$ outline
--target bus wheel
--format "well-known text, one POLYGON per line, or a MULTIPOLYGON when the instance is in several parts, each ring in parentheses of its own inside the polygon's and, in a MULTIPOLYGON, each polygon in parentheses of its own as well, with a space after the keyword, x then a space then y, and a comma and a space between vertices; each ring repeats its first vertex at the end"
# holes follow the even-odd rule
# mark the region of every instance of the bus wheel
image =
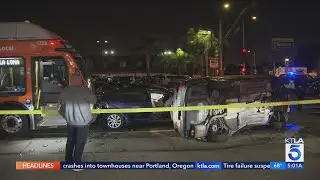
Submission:
POLYGON ((23 115, 4 115, 0 117, 1 129, 1 130, 8 135, 21 135, 25 133, 29 130, 29 120, 27 116, 23 115))

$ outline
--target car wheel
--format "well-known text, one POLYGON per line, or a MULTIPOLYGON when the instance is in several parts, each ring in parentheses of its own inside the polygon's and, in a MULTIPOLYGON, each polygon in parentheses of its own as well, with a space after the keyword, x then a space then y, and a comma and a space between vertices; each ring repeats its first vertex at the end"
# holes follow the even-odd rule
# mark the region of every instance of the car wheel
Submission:
POLYGON ((107 114, 109 115, 104 115, 99 118, 100 119, 101 127, 105 129, 119 129, 123 127, 124 123, 124 119, 122 115, 118 114, 107 114))
POLYGON ((208 143, 209 142, 224 142, 228 141, 228 133, 224 131, 221 131, 219 132, 217 125, 213 124, 209 126, 208 132, 206 138, 208 143))

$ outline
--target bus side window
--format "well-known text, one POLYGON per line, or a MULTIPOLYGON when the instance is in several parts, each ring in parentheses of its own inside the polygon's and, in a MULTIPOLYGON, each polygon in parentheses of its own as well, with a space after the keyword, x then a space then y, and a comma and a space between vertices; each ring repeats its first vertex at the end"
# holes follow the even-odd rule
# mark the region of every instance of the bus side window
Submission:
POLYGON ((53 75, 54 79, 57 83, 62 85, 64 87, 68 86, 67 70, 65 65, 54 65, 54 71, 53 75))

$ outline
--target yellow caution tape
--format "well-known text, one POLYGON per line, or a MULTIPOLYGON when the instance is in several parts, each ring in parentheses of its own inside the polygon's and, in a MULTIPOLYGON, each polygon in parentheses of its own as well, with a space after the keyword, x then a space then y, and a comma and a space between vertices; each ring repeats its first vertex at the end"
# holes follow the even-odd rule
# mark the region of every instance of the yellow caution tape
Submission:
MULTIPOLYGON (((251 103, 234 103, 226 105, 216 105, 198 106, 176 107, 168 107, 146 108, 136 108, 114 109, 93 109, 92 112, 94 114, 99 114, 124 113, 131 113, 154 112, 159 112, 182 111, 194 111, 203 110, 216 109, 239 108, 244 108, 265 107, 280 106, 295 105, 316 104, 320 104, 320 99, 314 99, 312 100, 289 101, 278 102, 256 103, 255 102, 251 103)), ((43 115, 54 114, 58 114, 58 110, 0 110, 0 115, 17 114, 39 114, 43 115)))

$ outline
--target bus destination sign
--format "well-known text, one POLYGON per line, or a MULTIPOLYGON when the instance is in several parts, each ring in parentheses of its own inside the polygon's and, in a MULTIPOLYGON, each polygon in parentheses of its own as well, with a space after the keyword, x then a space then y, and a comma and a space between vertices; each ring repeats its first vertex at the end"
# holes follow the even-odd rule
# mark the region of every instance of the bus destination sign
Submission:
POLYGON ((22 60, 17 58, 0 58, 0 66, 19 66, 23 64, 22 60))

